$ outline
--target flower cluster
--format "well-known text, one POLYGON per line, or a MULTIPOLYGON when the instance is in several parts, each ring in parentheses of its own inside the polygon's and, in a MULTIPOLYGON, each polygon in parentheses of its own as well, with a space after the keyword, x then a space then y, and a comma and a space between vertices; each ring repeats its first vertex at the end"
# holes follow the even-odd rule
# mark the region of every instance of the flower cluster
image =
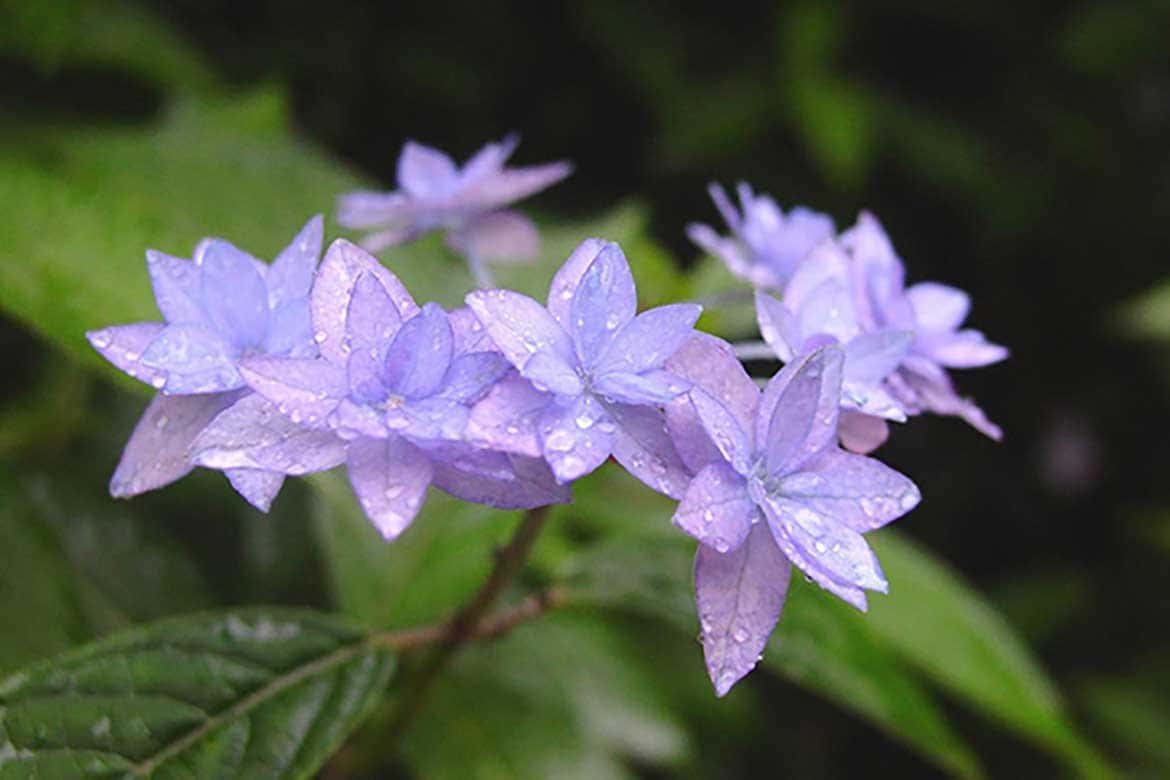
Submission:
MULTIPOLYGON (((714 189, 734 236, 720 239, 708 228, 692 228, 692 235, 755 285, 761 335, 785 366, 762 388, 746 373, 731 344, 695 330, 701 307, 685 302, 638 312, 634 279, 620 246, 594 237, 581 243, 552 278, 546 303, 506 289, 477 289, 455 310, 417 301, 389 269, 357 245, 336 239, 321 258, 322 221, 315 217, 270 265, 225 241, 205 239, 188 260, 148 251, 147 263, 163 322, 115 326, 88 334, 91 344, 114 365, 157 389, 114 474, 110 492, 127 497, 165 485, 199 466, 222 471, 248 502, 267 510, 286 478, 344 466, 363 510, 388 541, 406 531, 432 486, 464 500, 502 508, 530 508, 570 501, 570 484, 612 458, 646 486, 680 501, 672 522, 699 542, 694 582, 708 671, 720 696, 753 667, 780 614, 792 565, 827 590, 864 611, 867 590, 886 591, 887 582, 863 535, 911 510, 921 498, 912 481, 866 455, 885 438, 886 422, 926 411, 961 415, 992 435, 999 431, 954 390, 944 369, 980 365, 1005 357, 976 331, 957 330, 969 304, 962 292, 933 283, 904 288, 902 266, 877 221, 867 215, 839 237, 830 219, 806 210, 782 211, 744 186, 742 216, 714 189)), ((567 174, 563 165, 507 172, 502 166, 514 140, 481 150, 461 171, 443 154, 409 143, 398 166, 402 194, 345 196, 342 214, 350 225, 389 225, 374 244, 393 243, 441 226, 464 256, 482 252, 494 227, 521 219, 500 207, 567 174)))

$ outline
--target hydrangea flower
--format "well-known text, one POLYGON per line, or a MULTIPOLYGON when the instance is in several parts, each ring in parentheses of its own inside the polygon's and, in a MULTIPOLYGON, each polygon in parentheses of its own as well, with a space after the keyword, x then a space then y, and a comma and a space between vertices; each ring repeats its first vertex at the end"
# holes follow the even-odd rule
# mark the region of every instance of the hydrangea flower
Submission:
POLYGON ((732 273, 750 283, 753 287, 783 290, 805 256, 820 242, 834 235, 835 227, 831 217, 800 206, 795 207, 785 214, 770 196, 756 196, 749 185, 741 182, 737 188, 741 209, 737 210, 720 185, 711 184, 708 192, 732 233, 725 238, 705 224, 690 224, 687 229, 688 236, 704 250, 720 258, 732 273))
POLYGON ((556 484, 542 462, 478 449, 463 440, 469 406, 512 368, 498 352, 468 350, 469 337, 457 333, 445 310, 432 302, 419 307, 396 277, 372 257, 348 242, 336 241, 327 252, 311 294, 314 339, 320 348, 320 357, 257 357, 244 360, 240 369, 247 382, 264 400, 234 419, 220 418, 193 447, 198 463, 217 465, 254 462, 290 473, 305 473, 346 463, 352 487, 368 516, 388 540, 398 537, 415 518, 430 484, 461 498, 503 508, 525 508, 568 500, 568 492, 556 484), (288 426, 328 439, 307 453, 301 445, 302 436, 283 437, 288 426))
POLYGON ((519 141, 514 133, 497 143, 488 143, 460 169, 446 153, 410 140, 404 146, 397 163, 398 190, 390 193, 358 191, 340 197, 337 222, 348 229, 374 230, 360 242, 372 253, 413 239, 433 229, 444 229, 450 247, 468 259, 474 272, 484 263, 528 260, 536 255, 539 244, 537 230, 525 216, 504 207, 553 185, 570 174, 573 166, 565 161, 520 168, 504 168, 505 163, 519 141))
POLYGON ((855 225, 841 236, 841 243, 851 255, 854 296, 862 320, 870 330, 891 329, 914 331, 915 338, 896 372, 887 379, 887 387, 908 415, 925 411, 960 417, 989 437, 999 441, 1003 432, 970 400, 959 395, 947 373, 946 368, 970 368, 993 364, 1008 357, 1007 348, 990 342, 977 330, 959 328, 970 310, 970 299, 964 291, 934 282, 924 282, 905 288, 905 268, 879 221, 864 211, 855 225))
POLYGON ((538 448, 560 482, 567 483, 593 471, 612 453, 625 468, 652 488, 674 496, 685 486, 687 476, 668 436, 659 408, 688 390, 689 384, 662 368, 664 363, 691 335, 702 308, 693 304, 674 304, 636 314, 636 289, 626 258, 617 244, 591 239, 580 244, 552 280, 547 308, 525 295, 502 289, 472 292, 466 301, 500 351, 533 386, 514 383, 501 387, 477 419, 480 435, 495 447, 538 448))
MULTIPOLYGON (((198 245, 190 261, 152 250, 147 252, 147 264, 157 303, 165 321, 109 327, 86 334, 93 347, 116 367, 159 390, 132 434, 109 486, 112 496, 128 497, 169 484, 194 468, 187 455, 190 444, 214 418, 247 395, 238 364, 248 355, 301 356, 316 354, 310 322, 308 298, 322 244, 322 219, 313 217, 269 266, 226 241, 208 238, 198 245)), ((267 509, 283 482, 282 474, 249 468, 234 468, 224 471, 235 488, 258 508, 267 509)))
POLYGON ((696 340, 671 361, 671 367, 695 382, 686 402, 677 401, 668 408, 668 419, 680 442, 679 451, 696 473, 672 521, 700 542, 695 565, 695 586, 707 668, 718 695, 722 695, 754 666, 781 612, 792 564, 824 588, 861 610, 866 608, 865 590, 887 591, 886 579, 862 534, 894 520, 916 506, 921 496, 912 481, 873 459, 843 451, 835 445, 844 358, 842 349, 834 343, 793 359, 769 383, 761 395, 743 371, 710 343, 696 340))
POLYGON ((882 443, 865 434, 877 426, 865 417, 903 422, 907 416, 899 403, 886 388, 885 380, 907 356, 915 336, 912 331, 887 328, 872 330, 863 327, 850 286, 849 258, 838 244, 830 239, 817 246, 796 271, 785 291, 783 302, 764 292, 756 292, 756 312, 761 335, 778 358, 785 363, 819 345, 835 341, 843 346, 844 360, 841 404, 843 408, 838 433, 845 447, 864 454, 882 443))

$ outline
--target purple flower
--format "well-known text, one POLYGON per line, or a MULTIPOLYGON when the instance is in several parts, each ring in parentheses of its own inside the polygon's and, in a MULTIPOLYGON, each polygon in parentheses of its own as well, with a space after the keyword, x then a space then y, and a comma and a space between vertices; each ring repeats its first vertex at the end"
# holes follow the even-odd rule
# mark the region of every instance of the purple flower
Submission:
POLYGON ((373 252, 409 241, 430 230, 443 229, 452 248, 476 262, 517 261, 534 257, 538 250, 538 237, 534 226, 525 216, 502 208, 542 190, 566 177, 573 169, 567 161, 520 168, 503 167, 519 140, 512 134, 500 142, 487 144, 460 169, 444 152, 409 140, 404 146, 397 164, 398 191, 389 193, 359 191, 341 196, 337 219, 343 227, 376 231, 366 236, 361 245, 373 252))
POLYGON ((835 226, 829 216, 799 206, 795 207, 786 215, 770 196, 755 196, 749 185, 741 182, 737 187, 742 213, 736 209, 720 185, 711 184, 708 191, 731 231, 731 237, 723 237, 706 224, 692 224, 687 227, 688 236, 704 250, 722 259, 732 273, 749 282, 753 287, 782 290, 807 254, 820 242, 834 235, 835 226))
POLYGON ((680 401, 667 409, 672 428, 679 440, 679 450, 693 467, 706 460, 692 481, 672 521, 701 543, 696 559, 695 582, 707 669, 718 694, 723 696, 735 682, 753 668, 780 614, 792 563, 821 586, 863 611, 866 607, 865 590, 887 591, 887 581, 862 535, 900 516, 918 504, 921 494, 907 478, 872 459, 840 450, 835 444, 844 357, 840 346, 830 345, 793 359, 771 380, 761 396, 740 368, 738 375, 710 344, 695 342, 670 365, 696 382, 687 405, 680 401), (705 443, 698 438, 697 428, 707 435, 705 443), (719 376, 704 383, 702 376, 719 376))
MULTIPOLYGON (((310 322, 308 298, 321 248, 323 220, 315 216, 269 267, 223 239, 206 239, 198 245, 191 261, 148 250, 147 263, 159 309, 166 321, 115 326, 87 333, 88 340, 101 355, 126 373, 160 390, 134 431, 112 479, 109 491, 116 497, 128 497, 163 486, 187 474, 193 467, 187 453, 196 436, 218 415, 246 396, 238 366, 246 355, 302 356, 316 354, 310 322)), ((225 470, 234 487, 258 508, 267 509, 283 482, 283 475, 250 468, 225 470)))
POLYGON ((690 336, 702 308, 689 303, 654 308, 636 316, 636 291, 627 261, 618 245, 591 238, 579 245, 553 279, 546 308, 527 296, 501 289, 470 293, 466 301, 500 350, 532 388, 515 381, 498 386, 473 415, 473 429, 490 445, 544 456, 559 482, 567 483, 593 471, 612 453, 629 472, 654 489, 677 497, 685 486, 688 477, 666 431, 660 407, 688 390, 689 384, 663 369, 663 364, 690 336))
POLYGON ((241 362, 241 374, 262 399, 238 419, 219 419, 192 448, 198 463, 216 466, 249 462, 290 473, 306 473, 346 462, 352 486, 367 514, 387 539, 395 538, 407 528, 419 510, 430 484, 462 498, 504 508, 528 507, 568 500, 542 462, 479 449, 464 441, 469 405, 480 399, 511 368, 498 352, 477 350, 474 334, 456 331, 475 323, 469 315, 452 318, 435 303, 418 307, 399 280, 372 257, 348 242, 338 241, 329 248, 312 291, 312 322, 321 357, 254 357, 241 362))
POLYGON ((926 411, 960 417, 991 438, 999 440, 1003 433, 973 402, 959 395, 946 372, 946 368, 968 368, 989 365, 1009 356, 1006 348, 990 342, 977 330, 959 328, 971 308, 967 294, 955 288, 932 282, 924 282, 906 288, 904 267, 882 226, 872 215, 863 212, 855 225, 841 236, 841 243, 851 255, 851 278, 860 319, 868 330, 894 329, 914 331, 915 337, 898 370, 887 379, 887 387, 908 415, 926 411))

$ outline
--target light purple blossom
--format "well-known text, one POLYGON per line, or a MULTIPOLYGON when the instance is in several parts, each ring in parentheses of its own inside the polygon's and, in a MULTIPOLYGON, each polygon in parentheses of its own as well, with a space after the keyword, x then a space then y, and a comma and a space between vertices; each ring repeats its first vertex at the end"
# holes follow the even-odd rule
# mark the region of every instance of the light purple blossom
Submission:
POLYGON ((397 163, 398 190, 390 193, 362 191, 345 194, 339 199, 338 220, 343 227, 371 231, 360 243, 372 253, 414 239, 431 230, 444 229, 449 245, 471 262, 474 270, 479 263, 524 261, 535 256, 539 246, 538 233, 529 219, 504 207, 553 185, 570 174, 573 166, 564 161, 519 168, 505 168, 505 163, 519 141, 514 134, 497 143, 488 143, 460 168, 446 153, 410 140, 404 146, 397 163))
POLYGON ((838 449, 836 436, 844 358, 841 348, 833 344, 793 359, 771 380, 761 396, 740 368, 737 375, 716 346, 696 340, 671 361, 671 367, 696 383, 686 401, 678 400, 668 408, 668 419, 690 468, 698 469, 673 518, 673 523, 702 543, 696 558, 695 584, 706 662, 719 696, 753 668, 779 616, 792 564, 821 586, 863 611, 866 607, 865 590, 887 591, 886 579, 862 534, 890 522, 916 506, 921 497, 913 482, 875 460, 838 449))
POLYGON ((959 328, 970 310, 970 299, 964 291, 934 282, 921 282, 906 289, 904 266, 879 222, 872 215, 863 212, 854 226, 841 235, 840 241, 852 258, 851 281, 860 318, 866 328, 875 331, 888 328, 913 331, 915 336, 908 353, 886 383, 889 390, 908 415, 925 411, 960 417, 991 438, 999 440, 1003 433, 972 401, 959 395, 945 369, 980 367, 998 362, 1009 356, 1006 348, 990 342, 977 330, 959 328))
POLYGON ((233 419, 221 415, 192 448, 198 463, 215 466, 252 464, 293 474, 322 470, 345 462, 354 491, 367 514, 387 539, 398 537, 415 518, 430 484, 465 499, 505 508, 529 507, 568 500, 567 491, 559 487, 541 461, 477 449, 463 440, 470 405, 481 398, 511 367, 497 351, 465 350, 477 340, 454 329, 474 323, 471 317, 452 318, 437 304, 417 305, 397 278, 363 250, 339 240, 327 252, 312 291, 312 323, 320 357, 257 357, 242 361, 241 374, 262 399, 233 419))
POLYGON ((688 236, 704 250, 720 258, 733 274, 742 278, 756 288, 783 290, 805 256, 822 241, 834 235, 835 227, 830 216, 797 206, 785 214, 770 196, 755 195, 749 185, 741 182, 737 188, 741 210, 736 209, 722 188, 716 184, 710 184, 709 193, 731 232, 730 237, 723 237, 706 224, 692 224, 687 227, 688 236))
MULTIPOLYGON (((101 355, 126 373, 160 390, 134 431, 109 486, 115 497, 128 497, 169 484, 194 468, 187 451, 194 440, 216 416, 246 396, 238 366, 246 355, 306 356, 317 353, 312 337, 308 298, 322 244, 322 219, 315 216, 269 266, 226 241, 208 238, 199 244, 191 261, 148 250, 147 263, 157 303, 165 321, 115 326, 87 333, 88 340, 101 355)), ((256 507, 266 510, 283 482, 282 474, 230 468, 225 471, 234 487, 256 507)))
POLYGON ((578 246, 551 282, 547 308, 520 293, 500 289, 472 292, 466 301, 499 349, 533 387, 514 381, 497 386, 472 415, 472 429, 486 444, 545 457, 559 482, 567 483, 589 473, 613 454, 625 468, 652 488, 676 497, 686 485, 687 475, 666 430, 660 407, 686 391, 690 385, 662 368, 665 362, 693 333, 693 326, 702 310, 695 304, 674 304, 636 314, 636 291, 628 264, 618 245, 591 238, 578 246))

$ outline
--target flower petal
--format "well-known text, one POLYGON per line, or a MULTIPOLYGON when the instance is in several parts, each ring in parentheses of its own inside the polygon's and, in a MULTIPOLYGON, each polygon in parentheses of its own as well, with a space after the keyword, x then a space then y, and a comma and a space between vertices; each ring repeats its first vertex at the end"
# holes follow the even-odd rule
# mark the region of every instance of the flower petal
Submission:
POLYGON ((221 336, 239 350, 262 345, 267 337, 269 326, 268 290, 265 280, 255 267, 259 261, 225 240, 212 240, 207 246, 203 254, 201 266, 201 286, 202 306, 210 323, 221 336))
POLYGON ((844 345, 845 357, 843 376, 845 380, 877 385, 896 369, 909 351, 914 339, 913 331, 882 330, 858 335, 844 345))
POLYGON ((841 392, 843 353, 839 347, 831 344, 792 361, 768 383, 761 400, 756 425, 757 448, 765 455, 768 472, 773 475, 782 475, 798 468, 808 459, 815 456, 835 442, 841 392))
POLYGON ((271 312, 270 329, 264 346, 265 354, 280 357, 315 357, 317 352, 317 346, 313 339, 313 334, 310 307, 307 297, 288 301, 271 312))
POLYGON ((308 298, 311 289, 323 243, 323 219, 319 214, 308 221, 288 246, 278 255, 269 268, 266 279, 268 292, 269 307, 274 310, 292 301, 308 298))
POLYGON ((329 415, 349 392, 348 378, 345 370, 320 359, 276 358, 253 358, 241 362, 240 370, 245 380, 252 389, 274 403, 282 414, 287 415, 293 423, 310 427, 323 427, 329 415))
POLYGON ((131 376, 158 388, 164 386, 166 377, 165 372, 142 365, 141 358, 148 345, 161 333, 166 325, 156 322, 146 322, 120 326, 112 326, 100 330, 87 332, 86 337, 95 350, 116 367, 131 376))
POLYGON ((499 352, 491 351, 466 353, 454 358, 442 382, 441 397, 467 404, 472 404, 483 398, 496 383, 512 370, 512 366, 499 352))
POLYGON ((492 212, 470 221, 449 237, 450 244, 460 253, 484 262, 510 264, 527 262, 536 257, 540 246, 539 233, 531 220, 515 211, 505 210, 492 212))
POLYGON ((521 376, 531 381, 537 387, 564 396, 574 397, 583 392, 584 386, 574 366, 564 360, 557 354, 551 351, 542 351, 534 354, 527 360, 520 372, 521 376))
POLYGON ((336 219, 340 226, 352 229, 360 229, 378 227, 384 225, 402 225, 410 222, 413 205, 409 197, 399 192, 355 191, 338 197, 336 219))
POLYGON ((746 476, 750 471, 755 453, 749 433, 741 428, 735 416, 721 403, 700 388, 693 388, 690 393, 690 401, 704 430, 720 453, 723 460, 740 474, 746 476))
POLYGON ((731 346, 723 340, 705 333, 697 333, 664 363, 665 369, 704 390, 712 397, 720 401, 735 418, 741 429, 750 435, 753 429, 760 392, 736 357, 731 346))
POLYGON ((619 331, 596 366, 596 374, 619 372, 638 374, 653 369, 658 369, 694 335, 693 327, 702 312, 702 308, 694 304, 673 304, 648 310, 640 314, 619 331))
POLYGON ((574 168, 567 160, 538 165, 504 169, 493 175, 479 177, 462 188, 454 198, 454 205, 462 209, 472 209, 481 211, 492 210, 527 197, 547 188, 568 176, 574 168))
POLYGON ((571 338, 547 310, 532 298, 507 290, 497 289, 472 292, 466 298, 467 303, 487 331, 494 343, 510 362, 519 369, 523 369, 530 357, 537 352, 547 351, 568 364, 575 365, 571 338))
POLYGON ((971 301, 968 294, 957 288, 934 282, 922 282, 907 288, 906 294, 913 309, 916 322, 921 330, 947 332, 955 330, 969 314, 971 301))
MULTIPOLYGON (((150 343, 142 355, 141 362, 144 367, 165 374, 166 380, 162 388, 167 394, 192 394, 222 392, 238 388, 244 383, 237 369, 232 346, 211 329, 195 323, 179 323, 166 326, 150 343)), ((158 381, 151 381, 157 387, 158 381)))
POLYGON ((769 294, 758 291, 755 294, 755 303, 758 327, 764 340, 782 362, 787 363, 802 349, 804 337, 795 318, 781 302, 769 294))
POLYGON ((610 399, 626 404, 660 406, 668 403, 688 391, 692 385, 688 382, 665 370, 650 370, 639 374, 616 372, 606 374, 595 379, 593 386, 595 391, 610 399))
POLYGON ((838 424, 838 434, 842 446, 852 452, 860 454, 867 454, 877 449, 887 440, 889 433, 889 426, 886 420, 848 409, 843 409, 840 414, 838 424))
POLYGON ((588 394, 583 394, 565 405, 558 403, 550 404, 543 413, 539 424, 542 451, 559 483, 564 484, 590 473, 603 463, 612 452, 615 424, 598 401, 588 394))
POLYGON ((759 512, 747 489, 744 478, 725 464, 713 463, 703 468, 690 483, 672 519, 673 524, 702 543, 722 553, 737 549, 747 537, 752 525, 759 517, 759 512))
POLYGON ((420 508, 433 475, 432 463, 417 447, 397 437, 385 439, 359 438, 349 443, 348 458, 348 474, 352 488, 367 516, 388 542, 394 540, 412 523, 420 508))
POLYGON ((427 398, 438 390, 451 364, 453 353, 453 333, 444 311, 437 303, 427 303, 418 314, 405 322, 395 336, 386 354, 386 363, 384 381, 391 390, 409 399, 427 398))
POLYGON ((502 509, 524 509, 571 502, 571 492, 569 486, 558 484, 544 459, 510 456, 497 452, 479 451, 452 461, 441 460, 435 463, 433 484, 438 488, 460 499, 502 509), (472 462, 478 459, 489 459, 499 461, 491 471, 505 471, 507 475, 490 476, 472 462))
POLYGON ((572 320, 571 313, 572 301, 583 276, 599 253, 609 243, 600 238, 588 238, 579 243, 554 276, 550 286, 548 297, 548 310, 565 331, 569 332, 572 320))
POLYGON ((413 401, 409 401, 401 406, 387 410, 385 417, 385 427, 417 443, 440 441, 459 441, 463 439, 469 415, 469 409, 461 403, 443 398, 435 397, 413 401))
POLYGON ((257 509, 263 512, 268 512, 272 503, 278 494, 285 479, 285 475, 275 472, 246 468, 248 469, 229 469, 224 472, 234 490, 257 509))
POLYGON ((462 355, 467 353, 496 351, 496 346, 475 314, 466 306, 462 306, 448 312, 448 319, 451 325, 454 337, 454 351, 456 355, 462 355))
POLYGON ((921 495, 915 484, 905 476, 874 459, 838 450, 830 450, 806 465, 806 470, 781 478, 777 491, 785 497, 806 504, 818 512, 860 533, 878 528, 912 510, 921 501, 921 495))
POLYGON ((952 368, 972 368, 986 366, 1006 359, 1009 353, 1005 347, 989 342, 981 332, 969 329, 953 333, 940 334, 924 333, 920 334, 915 344, 916 349, 944 366, 952 368))
POLYGON ((791 566, 772 538, 764 523, 757 523, 744 543, 733 551, 721 553, 706 545, 700 545, 696 556, 694 576, 697 606, 702 630, 701 637, 707 670, 718 696, 724 696, 735 683, 754 668, 781 613, 790 577, 791 566))
POLYGON ((458 170, 453 160, 440 150, 412 141, 406 141, 397 162, 397 180, 400 188, 416 198, 435 198, 449 193, 458 184, 458 170))
POLYGON ((158 307, 167 323, 188 322, 206 324, 207 320, 202 304, 200 268, 193 261, 177 258, 155 250, 148 250, 146 254, 148 272, 158 307))
POLYGON ((398 310, 381 282, 372 273, 362 273, 357 279, 346 311, 345 328, 345 345, 350 354, 364 353, 380 364, 385 360, 386 353, 403 323, 398 310))
POLYGON ((166 485, 184 476, 194 468, 188 457, 188 449, 197 436, 219 413, 241 397, 241 391, 223 393, 175 396, 156 395, 147 407, 130 437, 109 486, 111 495, 117 498, 128 498, 166 485))
POLYGON ((530 382, 514 374, 496 383, 484 398, 472 407, 466 433, 467 440, 477 445, 496 450, 532 457, 542 457, 542 450, 538 430, 539 420, 553 399, 549 394, 539 391, 530 382))
POLYGON ((515 133, 510 133, 498 142, 490 142, 486 144, 471 157, 461 168, 459 174, 462 182, 474 181, 486 176, 494 175, 501 170, 519 142, 519 136, 515 133))
POLYGON ((570 307, 571 317, 570 330, 577 356, 583 366, 596 366, 619 330, 633 320, 636 310, 636 293, 633 278, 624 255, 617 244, 607 243, 586 270, 576 290, 570 307))
POLYGON ((679 500, 684 495, 691 480, 691 475, 678 453, 668 432, 663 413, 659 410, 651 407, 614 404, 608 410, 617 426, 614 439, 613 456, 628 472, 652 489, 679 500))

